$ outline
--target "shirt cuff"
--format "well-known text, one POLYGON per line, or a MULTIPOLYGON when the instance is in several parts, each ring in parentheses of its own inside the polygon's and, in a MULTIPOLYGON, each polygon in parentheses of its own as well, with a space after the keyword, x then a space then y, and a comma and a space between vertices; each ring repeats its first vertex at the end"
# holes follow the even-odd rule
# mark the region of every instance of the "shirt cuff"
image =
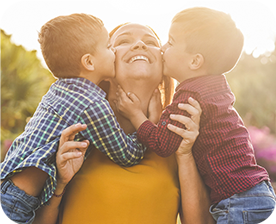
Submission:
POLYGON ((140 126, 137 131, 137 137, 138 141, 147 146, 148 146, 147 141, 145 141, 149 138, 150 134, 154 128, 158 127, 150 121, 148 120, 147 120, 143 122, 140 126))

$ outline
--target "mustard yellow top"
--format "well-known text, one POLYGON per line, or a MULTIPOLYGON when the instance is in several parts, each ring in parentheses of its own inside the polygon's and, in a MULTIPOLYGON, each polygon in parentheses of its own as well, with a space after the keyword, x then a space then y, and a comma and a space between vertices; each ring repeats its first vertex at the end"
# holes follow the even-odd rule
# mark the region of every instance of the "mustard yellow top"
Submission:
POLYGON ((137 165, 129 168, 121 167, 110 160, 103 154, 97 150, 93 150, 81 169, 68 186, 62 202, 60 210, 59 223, 66 224, 74 224, 78 223, 87 224, 157 224, 176 224, 177 217, 180 201, 180 193, 175 156, 173 155, 167 158, 162 158, 158 156, 153 152, 149 150, 145 153, 145 158, 137 165))

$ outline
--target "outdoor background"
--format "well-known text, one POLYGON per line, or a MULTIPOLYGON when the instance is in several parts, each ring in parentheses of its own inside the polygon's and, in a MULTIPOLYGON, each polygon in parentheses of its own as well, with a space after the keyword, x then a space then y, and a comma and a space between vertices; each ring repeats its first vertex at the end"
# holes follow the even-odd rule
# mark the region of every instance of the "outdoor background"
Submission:
MULTIPOLYGON (((55 80, 44 63, 37 40, 40 27, 49 20, 57 16, 80 12, 92 14, 102 19, 108 31, 120 24, 126 22, 135 22, 150 25, 160 37, 163 44, 167 42, 167 36, 171 20, 176 13, 186 8, 196 6, 204 6, 223 11, 230 14, 245 36, 245 44, 243 53, 240 61, 234 70, 227 74, 227 78, 236 98, 235 107, 243 119, 250 133, 258 163, 267 169, 273 182, 276 182, 276 59, 276 4, 274 0, 250 1, 232 1, 228 0, 212 1, 184 1, 168 0, 160 1, 152 0, 122 1, 118 0, 62 1, 51 1, 1 0, 0 5, 1 53, 1 162, 13 140, 23 131, 27 121, 30 119, 42 97, 55 80)), ((0 221, 6 224, 14 223, 7 219, 0 208, 0 221)), ((273 215, 263 224, 275 223, 276 211, 273 215)))

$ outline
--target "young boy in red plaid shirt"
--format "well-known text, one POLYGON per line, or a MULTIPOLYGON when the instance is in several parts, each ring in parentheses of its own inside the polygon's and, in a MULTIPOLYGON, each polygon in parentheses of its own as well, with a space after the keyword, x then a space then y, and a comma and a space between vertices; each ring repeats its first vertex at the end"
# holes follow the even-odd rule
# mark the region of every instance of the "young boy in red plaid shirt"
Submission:
MULTIPOLYGON (((224 74, 234 68, 242 52, 244 37, 229 15, 219 11, 201 7, 196 7, 181 11, 173 18, 169 33, 169 41, 162 47, 163 57, 163 69, 164 75, 173 77, 180 83, 176 89, 172 104, 166 107, 157 126, 150 122, 140 109, 140 101, 132 92, 126 95, 122 88, 119 92, 119 99, 117 105, 122 114, 129 118, 137 130, 138 140, 162 157, 166 157, 177 151, 182 138, 169 130, 167 126, 171 124, 181 127, 181 125, 170 119, 170 114, 184 114, 178 107, 178 103, 187 103, 189 97, 195 99, 200 103, 202 110, 200 126, 200 133, 193 147, 192 152, 203 180, 210 190, 210 196, 212 204, 210 211, 217 223, 243 223, 244 218, 251 223, 258 223, 266 219, 272 212, 275 206, 275 194, 269 180, 267 171, 256 164, 254 152, 248 132, 242 120, 233 106, 235 99, 224 74)), ((189 129, 188 123, 185 128, 189 129)))

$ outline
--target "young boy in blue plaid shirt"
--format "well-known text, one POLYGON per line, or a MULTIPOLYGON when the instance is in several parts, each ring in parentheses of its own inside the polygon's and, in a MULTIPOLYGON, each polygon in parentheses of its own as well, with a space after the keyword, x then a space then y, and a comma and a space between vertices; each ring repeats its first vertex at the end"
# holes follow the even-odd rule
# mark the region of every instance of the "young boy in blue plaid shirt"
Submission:
POLYGON ((24 132, 16 138, 8 152, 5 159, 1 164, 1 177, 4 181, 1 185, 1 202, 4 211, 9 218, 19 223, 32 223, 34 216, 34 210, 49 200, 54 193, 56 185, 56 178, 55 155, 62 130, 74 124, 79 123, 87 125, 86 129, 77 134, 76 140, 89 140, 90 144, 104 153, 117 164, 124 166, 131 166, 137 164, 143 157, 145 149, 137 140, 136 135, 126 135, 120 127, 108 102, 105 98, 105 92, 97 86, 103 79, 115 77, 115 70, 114 65, 115 59, 114 50, 110 47, 108 33, 101 20, 93 16, 85 14, 73 14, 68 16, 60 16, 49 21, 42 27, 39 36, 39 40, 45 61, 54 76, 58 78, 43 98, 32 118, 26 126, 24 132))

